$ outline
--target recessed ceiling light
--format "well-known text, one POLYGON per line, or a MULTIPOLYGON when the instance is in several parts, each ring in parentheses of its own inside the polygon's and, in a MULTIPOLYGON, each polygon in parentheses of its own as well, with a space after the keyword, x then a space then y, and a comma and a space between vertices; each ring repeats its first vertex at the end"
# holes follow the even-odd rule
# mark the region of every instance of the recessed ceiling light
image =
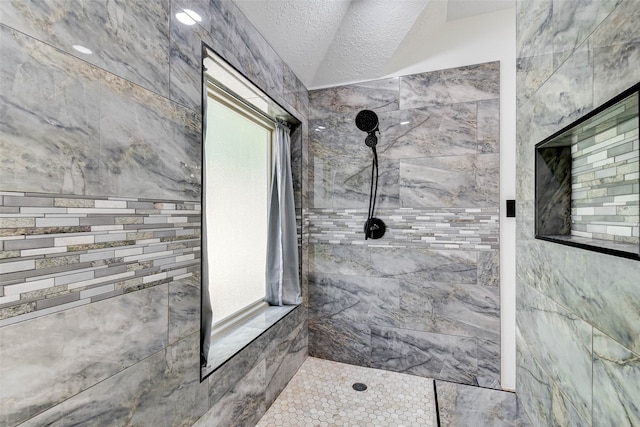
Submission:
POLYGON ((405 125, 410 123, 410 121, 404 121, 399 123, 401 124, 399 125, 405 125))
POLYGON ((74 45, 71 47, 77 51, 83 54, 91 55, 93 52, 88 48, 81 45, 74 45))
POLYGON ((197 23, 203 21, 200 15, 192 10, 188 9, 183 9, 183 11, 176 14, 178 21, 186 25, 193 25, 197 23))

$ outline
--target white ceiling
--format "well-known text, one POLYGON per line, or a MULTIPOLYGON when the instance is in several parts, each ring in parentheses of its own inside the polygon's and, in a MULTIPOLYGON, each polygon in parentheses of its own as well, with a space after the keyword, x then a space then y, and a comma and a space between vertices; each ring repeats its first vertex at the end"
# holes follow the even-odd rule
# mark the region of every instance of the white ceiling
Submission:
POLYGON ((245 15, 298 76, 308 89, 312 89, 380 78, 406 65, 407 52, 402 52, 401 46, 424 46, 426 52, 429 46, 439 42, 437 35, 450 22, 514 7, 514 0, 233 0, 245 15))

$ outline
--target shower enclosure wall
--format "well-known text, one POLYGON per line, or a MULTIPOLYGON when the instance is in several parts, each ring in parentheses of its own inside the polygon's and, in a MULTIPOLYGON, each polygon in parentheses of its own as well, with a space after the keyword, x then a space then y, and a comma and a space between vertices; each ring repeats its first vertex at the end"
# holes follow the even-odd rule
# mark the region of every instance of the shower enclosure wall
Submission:
POLYGON ((310 91, 310 183, 308 220, 310 248, 309 303, 309 354, 332 360, 487 387, 500 388, 499 231, 499 62, 488 63, 314 91, 310 91), (378 148, 380 176, 376 214, 388 226, 384 238, 365 241, 361 226, 366 221, 370 179, 370 150, 363 142, 363 134, 353 125, 357 112, 368 108, 379 116, 378 148))

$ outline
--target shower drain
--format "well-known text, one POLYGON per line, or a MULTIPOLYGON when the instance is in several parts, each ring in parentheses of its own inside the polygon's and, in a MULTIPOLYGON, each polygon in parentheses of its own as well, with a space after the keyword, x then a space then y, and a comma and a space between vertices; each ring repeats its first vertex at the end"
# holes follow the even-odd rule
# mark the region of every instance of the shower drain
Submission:
POLYGON ((365 384, 361 383, 354 383, 352 386, 352 388, 356 391, 364 391, 368 388, 367 387, 365 384))

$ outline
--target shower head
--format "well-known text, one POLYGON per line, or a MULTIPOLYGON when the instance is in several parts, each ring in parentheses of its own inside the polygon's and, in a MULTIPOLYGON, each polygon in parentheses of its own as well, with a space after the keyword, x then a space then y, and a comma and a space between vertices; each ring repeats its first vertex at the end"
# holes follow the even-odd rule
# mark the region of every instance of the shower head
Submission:
POLYGON ((361 110, 357 115, 355 121, 357 126, 360 130, 368 133, 372 133, 378 130, 378 117, 374 111, 368 110, 361 110))
POLYGON ((378 140, 378 139, 374 132, 372 132, 366 137, 365 142, 365 144, 367 147, 374 148, 376 147, 378 140))

